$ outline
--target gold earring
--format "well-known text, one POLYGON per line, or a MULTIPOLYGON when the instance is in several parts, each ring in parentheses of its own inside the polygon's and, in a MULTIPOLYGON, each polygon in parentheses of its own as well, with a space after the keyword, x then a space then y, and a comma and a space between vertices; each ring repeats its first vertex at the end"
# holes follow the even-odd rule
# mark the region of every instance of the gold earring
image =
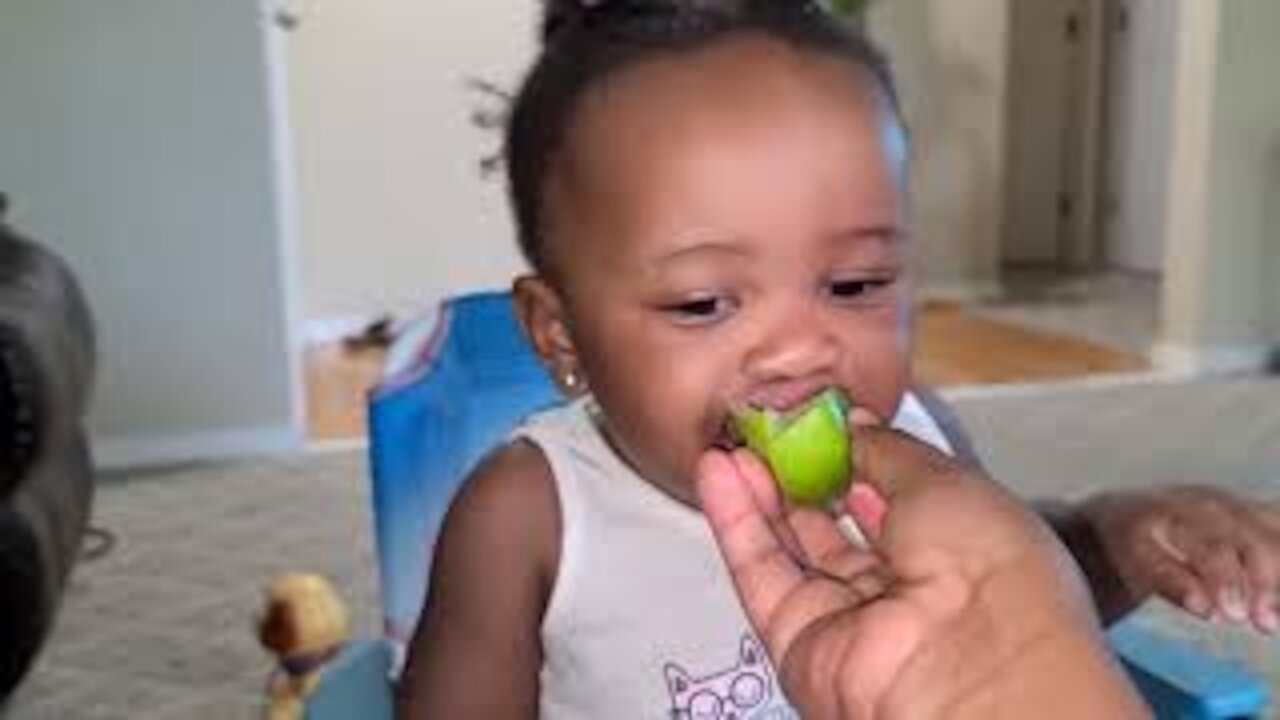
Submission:
POLYGON ((578 373, 573 370, 567 370, 562 377, 561 382, 565 389, 571 392, 577 392, 581 383, 581 379, 578 373))

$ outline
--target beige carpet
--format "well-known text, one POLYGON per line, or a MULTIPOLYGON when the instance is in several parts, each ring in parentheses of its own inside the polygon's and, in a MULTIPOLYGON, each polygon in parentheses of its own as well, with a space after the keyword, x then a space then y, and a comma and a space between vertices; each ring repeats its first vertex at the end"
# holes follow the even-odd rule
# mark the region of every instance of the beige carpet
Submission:
MULTIPOLYGON (((117 534, 119 544, 109 556, 77 569, 59 624, 38 667, 10 708, 9 720, 105 718, 230 719, 257 717, 261 686, 271 663, 252 640, 251 629, 261 585, 276 573, 299 568, 325 572, 336 578, 356 609, 357 628, 365 636, 377 631, 378 615, 365 463, 359 454, 347 453, 281 461, 191 468, 106 482, 99 494, 95 522, 117 534)), ((963 395, 955 402, 997 477, 1030 496, 1077 496, 1094 489, 1119 485, 1191 481, 1212 482, 1264 497, 1280 496, 1280 381, 1255 380, 1044 391, 1001 391, 996 397, 963 395)), ((1244 633, 1190 623, 1156 607, 1142 618, 1246 661, 1268 673, 1280 690, 1280 658, 1273 643, 1244 633)))
POLYGON ((347 453, 273 462, 196 467, 105 482, 98 495, 94 523, 116 534, 117 546, 108 556, 77 568, 55 633, 37 668, 14 700, 8 720, 53 720, 153 718, 195 720, 234 720, 260 717, 259 700, 271 663, 251 635, 262 585, 279 572, 302 569, 326 573, 336 580, 354 607, 357 632, 368 637, 380 628, 365 465, 362 454, 347 453))

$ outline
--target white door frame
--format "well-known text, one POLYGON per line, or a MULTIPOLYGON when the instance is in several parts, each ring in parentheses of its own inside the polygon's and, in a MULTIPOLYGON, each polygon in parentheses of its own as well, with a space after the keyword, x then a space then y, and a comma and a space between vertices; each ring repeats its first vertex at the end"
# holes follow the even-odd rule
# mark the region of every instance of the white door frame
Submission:
POLYGON ((293 28, 288 23, 294 16, 284 0, 258 0, 265 63, 273 156, 275 202, 278 248, 284 293, 286 340, 291 381, 291 424, 297 450, 305 447, 308 439, 306 390, 304 356, 304 339, 297 171, 288 77, 288 34, 293 28))

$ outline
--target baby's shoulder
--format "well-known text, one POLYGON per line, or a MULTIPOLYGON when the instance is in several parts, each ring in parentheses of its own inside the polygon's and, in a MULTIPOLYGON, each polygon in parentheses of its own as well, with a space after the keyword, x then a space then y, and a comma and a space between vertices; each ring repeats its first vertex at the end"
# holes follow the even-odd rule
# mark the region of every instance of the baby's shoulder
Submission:
POLYGON ((532 557, 536 564, 548 570, 554 567, 558 553, 560 530, 559 507, 551 468, 541 450, 529 441, 516 440, 497 447, 481 460, 463 485, 450 507, 442 534, 442 543, 488 548, 491 552, 495 545, 505 546, 515 556, 532 557))
POLYGON ((524 438, 517 438, 498 445, 481 459, 472 471, 467 484, 484 483, 501 487, 513 486, 517 488, 529 483, 551 483, 552 473, 550 465, 542 450, 536 443, 524 438))
POLYGON ((524 511, 554 511, 556 500, 552 469, 543 452, 536 444, 521 438, 499 445, 478 463, 464 484, 454 505, 481 504, 486 511, 503 511, 510 508, 520 508, 524 511))

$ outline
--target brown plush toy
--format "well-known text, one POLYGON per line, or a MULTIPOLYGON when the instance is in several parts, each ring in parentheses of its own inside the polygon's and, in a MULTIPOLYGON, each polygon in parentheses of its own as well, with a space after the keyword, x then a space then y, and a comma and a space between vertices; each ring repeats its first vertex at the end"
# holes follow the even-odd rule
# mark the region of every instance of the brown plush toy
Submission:
POLYGON ((261 644, 277 656, 278 666, 272 674, 268 686, 268 699, 265 716, 269 720, 303 720, 306 698, 316 690, 323 665, 336 655, 348 638, 349 622, 347 609, 331 583, 325 577, 309 574, 286 574, 273 581, 265 592, 265 610, 259 621, 258 634, 261 644))

